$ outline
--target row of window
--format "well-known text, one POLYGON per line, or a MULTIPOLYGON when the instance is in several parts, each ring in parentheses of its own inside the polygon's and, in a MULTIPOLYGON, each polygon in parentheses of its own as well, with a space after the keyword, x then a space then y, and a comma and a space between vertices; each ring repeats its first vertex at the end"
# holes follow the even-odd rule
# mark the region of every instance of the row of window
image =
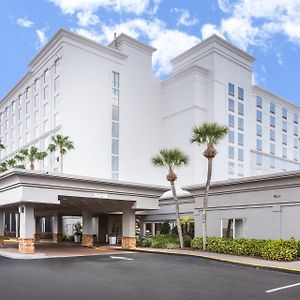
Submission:
MULTIPOLYGON (((235 85, 232 83, 228 83, 228 94, 233 97, 235 97, 235 85)), ((244 89, 240 87, 238 87, 237 91, 238 99, 243 100, 244 100, 244 89)))
MULTIPOLYGON (((293 170, 291 169, 295 169, 295 165, 293 163, 289 163, 285 161, 281 161, 272 156, 270 157, 264 156, 258 153, 256 155, 256 164, 260 169, 263 164, 268 164, 271 169, 280 168, 281 168, 282 171, 287 171, 288 169, 293 170)), ((297 161, 296 156, 298 159, 298 151, 294 151, 295 161, 297 161)), ((286 148, 282 148, 283 152, 286 152, 287 150, 286 148)))

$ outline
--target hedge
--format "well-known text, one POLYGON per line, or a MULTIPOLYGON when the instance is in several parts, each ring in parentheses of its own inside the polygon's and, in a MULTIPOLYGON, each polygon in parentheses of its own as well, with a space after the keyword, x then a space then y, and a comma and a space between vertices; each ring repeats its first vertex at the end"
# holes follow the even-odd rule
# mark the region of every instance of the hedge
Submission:
MULTIPOLYGON (((169 234, 158 234, 154 236, 150 236, 145 238, 141 238, 137 239, 137 246, 142 247, 160 248, 171 249, 176 249, 180 248, 180 244, 179 240, 178 235, 177 235, 173 233, 169 234)), ((192 239, 190 236, 184 236, 184 241, 185 247, 190 247, 190 243, 192 239)))
MULTIPOLYGON (((300 259, 300 242, 293 238, 289 240, 269 240, 247 239, 234 239, 224 238, 208 237, 207 240, 207 251, 218 253, 235 255, 244 256, 251 256, 260 257, 267 260, 290 261, 300 259)), ((195 237, 191 242, 191 247, 195 249, 202 249, 202 237, 195 237)))

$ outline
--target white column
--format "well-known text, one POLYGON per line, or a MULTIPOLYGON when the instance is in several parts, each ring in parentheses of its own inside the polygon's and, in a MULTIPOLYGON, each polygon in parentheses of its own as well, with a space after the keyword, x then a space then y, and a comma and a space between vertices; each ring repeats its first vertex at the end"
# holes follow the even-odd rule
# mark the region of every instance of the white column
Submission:
POLYGON ((153 222, 151 223, 152 231, 152 235, 156 235, 155 228, 155 222, 153 222))
POLYGON ((89 247, 93 245, 93 217, 91 213, 83 210, 82 215, 83 226, 82 231, 82 240, 81 245, 83 246, 87 246, 89 247))
POLYGON ((53 216, 52 223, 53 243, 61 243, 62 241, 62 216, 57 214, 53 216))
POLYGON ((5 217, 4 213, 0 211, 0 248, 4 247, 4 229, 5 217))
POLYGON ((17 213, 15 213, 15 217, 16 227, 16 238, 20 237, 19 236, 19 214, 17 213))
POLYGON ((122 231, 123 235, 122 240, 122 247, 126 249, 128 249, 135 248, 136 244, 136 224, 135 211, 130 208, 123 210, 122 223, 122 231))
POLYGON ((33 206, 23 205, 22 204, 19 208, 20 218, 20 238, 23 239, 32 239, 34 238, 35 230, 35 225, 34 208, 33 206))

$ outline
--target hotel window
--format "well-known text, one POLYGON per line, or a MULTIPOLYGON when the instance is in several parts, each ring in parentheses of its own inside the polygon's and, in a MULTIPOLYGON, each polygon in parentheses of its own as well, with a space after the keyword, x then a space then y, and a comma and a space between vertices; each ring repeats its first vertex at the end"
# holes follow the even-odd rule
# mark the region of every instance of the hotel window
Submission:
POLYGON ((23 123, 19 123, 18 128, 19 135, 20 133, 22 136, 23 130, 23 123))
POLYGON ((242 133, 238 133, 238 144, 242 146, 244 145, 244 135, 242 133))
POLYGON ((286 134, 282 134, 282 144, 287 145, 287 135, 286 134))
POLYGON ((54 63, 54 72, 56 75, 59 71, 60 65, 60 60, 61 59, 57 58, 54 63))
POLYGON ((58 96, 55 96, 54 101, 54 109, 55 111, 59 110, 60 104, 60 95, 56 95, 58 96))
POLYGON ((273 168, 274 170, 275 166, 275 158, 271 157, 270 158, 270 168, 273 168))
POLYGON ((294 133, 293 131, 294 135, 294 136, 298 136, 298 125, 294 125, 294 133))
POLYGON ((234 147, 230 146, 228 148, 228 158, 233 159, 234 159, 234 147))
POLYGON ((271 143, 270 146, 270 153, 271 155, 275 155, 275 144, 271 143))
POLYGON ((238 150, 238 160, 240 161, 244 161, 244 150, 240 148, 238 150))
POLYGON ((243 164, 238 164, 238 175, 239 177, 243 177, 244 175, 244 169, 243 164))
POLYGON ((238 105, 238 114, 240 115, 244 115, 244 104, 239 102, 238 105))
POLYGON ((275 103, 274 102, 270 102, 270 113, 275 114, 275 103))
POLYGON ((275 131, 272 129, 270 129, 270 140, 275 141, 275 131))
POLYGON ((283 107, 282 110, 282 118, 287 119, 287 109, 283 107))
POLYGON ((5 123, 5 130, 8 130, 8 120, 6 120, 5 123))
POLYGON ((262 111, 257 110, 256 113, 256 119, 258 122, 262 122, 262 111))
POLYGON ((49 88, 47 85, 44 89, 44 100, 48 100, 49 96, 49 88))
POLYGON ((45 120, 43 125, 44 133, 46 133, 49 129, 49 124, 48 120, 45 120))
POLYGON ((54 83, 54 91, 58 91, 60 87, 60 76, 59 76, 55 78, 54 83))
POLYGON ((22 144, 22 137, 18 137, 18 145, 17 143, 18 148, 20 148, 22 144))
POLYGON ((257 139, 256 142, 256 150, 258 151, 262 151, 262 140, 261 139, 257 139))
POLYGON ((294 160, 297 161, 298 161, 298 158, 299 154, 298 150, 294 150, 294 160))
POLYGON ((275 127, 275 118, 272 114, 270 117, 270 125, 271 127, 275 127))
POLYGON ((35 124, 38 123, 38 111, 37 109, 34 113, 34 122, 35 124))
POLYGON ((240 238, 244 238, 245 236, 246 219, 221 219, 221 237, 224 238, 229 238, 233 239, 240 238))
POLYGON ((39 103, 39 94, 36 94, 34 97, 34 107, 37 107, 39 103))
POLYGON ((119 125, 117 123, 113 122, 112 125, 112 137, 114 138, 118 138, 119 136, 119 125))
POLYGON ((257 124, 256 127, 256 132, 257 136, 262 136, 262 126, 259 124, 257 124))
POLYGON ((34 138, 37 138, 38 136, 38 126, 34 127, 34 138))
POLYGON ((256 98, 256 105, 258 108, 262 108, 262 97, 258 96, 256 98))
POLYGON ((262 164, 262 155, 258 154, 256 154, 256 165, 257 165, 261 166, 262 164))
POLYGON ((16 121, 16 117, 14 113, 12 116, 12 126, 15 125, 16 121))
POLYGON ((282 149, 282 156, 283 158, 287 158, 287 149, 288 148, 284 147, 282 149))
POLYGON ((44 83, 48 81, 49 77, 49 69, 46 69, 44 72, 44 83))
POLYGON ((23 102, 23 95, 19 95, 18 100, 19 98, 19 106, 22 106, 23 102))
POLYGON ((234 116, 232 115, 228 115, 228 123, 230 127, 234 127, 234 116))
POLYGON ((238 99, 243 100, 244 100, 244 89, 239 87, 238 88, 238 99))
POLYGON ((26 112, 26 114, 28 114, 30 109, 30 102, 26 102, 26 108, 25 106, 26 112))
POLYGON ((12 111, 14 111, 16 107, 16 102, 14 100, 12 103, 12 111))
POLYGON ((44 106, 44 117, 48 117, 49 111, 49 106, 50 105, 46 104, 44 106))
POLYGON ((238 129, 243 130, 244 130, 244 120, 240 118, 238 118, 238 129))
POLYGON ((118 140, 116 139, 112 139, 112 154, 114 155, 118 155, 119 153, 119 149, 118 140))
POLYGON ((228 107, 229 111, 234 112, 234 100, 230 98, 228 100, 228 107))
POLYGON ((21 120, 22 116, 22 109, 21 107, 18 111, 18 119, 21 120))
POLYGON ((14 139, 15 135, 15 130, 16 129, 12 128, 11 133, 12 139, 14 139))
POLYGON ((298 124, 298 114, 296 113, 294 113, 294 115, 293 119, 295 124, 298 124))
POLYGON ((230 143, 234 143, 234 131, 232 131, 230 130, 228 134, 228 140, 230 143))
POLYGON ((284 119, 282 122, 282 131, 287 132, 287 123, 284 119))
POLYGON ((228 174, 230 175, 234 175, 234 162, 228 162, 228 174))
POLYGON ((28 131, 30 127, 30 117, 27 117, 26 120, 26 124, 25 122, 26 126, 26 130, 28 131))
POLYGON ((298 145, 299 141, 298 138, 294 138, 294 142, 293 145, 294 143, 294 148, 297 149, 298 149, 298 145))
POLYGON ((2 122, 3 118, 3 113, 1 111, 0 116, 0 122, 2 122))
POLYGON ((29 141, 29 132, 26 132, 25 137, 25 142, 28 143, 29 141))
POLYGON ((54 117, 54 125, 55 127, 60 125, 61 123, 60 117, 60 113, 59 112, 55 114, 54 117))
POLYGON ((229 95, 234 96, 234 84, 230 83, 228 85, 228 91, 229 95))

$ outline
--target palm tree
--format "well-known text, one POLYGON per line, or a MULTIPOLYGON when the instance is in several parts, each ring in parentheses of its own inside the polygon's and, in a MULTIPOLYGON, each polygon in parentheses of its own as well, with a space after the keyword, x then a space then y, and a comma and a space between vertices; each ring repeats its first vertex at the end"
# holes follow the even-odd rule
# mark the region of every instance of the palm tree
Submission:
POLYGON ((74 149, 74 143, 70 140, 69 136, 65 136, 58 134, 54 136, 52 136, 52 143, 48 146, 48 150, 51 152, 53 152, 57 150, 59 150, 60 156, 60 168, 62 174, 63 172, 63 157, 66 153, 69 150, 74 149))
POLYGON ((207 232, 207 218, 208 196, 212 174, 212 164, 213 158, 218 154, 214 146, 226 135, 228 131, 228 127, 220 125, 216 123, 203 123, 202 125, 193 128, 193 134, 191 140, 192 143, 197 143, 200 145, 204 144, 207 147, 203 153, 204 157, 207 158, 208 162, 207 177, 204 196, 203 203, 202 221, 203 243, 203 250, 206 250, 207 232))
POLYGON ((152 163, 156 166, 167 167, 168 171, 166 178, 170 183, 171 187, 172 195, 174 200, 176 213, 176 218, 178 234, 180 243, 180 247, 183 248, 184 246, 181 223, 180 220, 179 206, 178 199, 175 186, 175 181, 177 180, 177 176, 174 172, 174 168, 183 165, 187 164, 189 159, 187 155, 186 155, 178 149, 174 148, 175 149, 164 149, 160 150, 158 155, 154 156, 152 159, 152 163))
POLYGON ((8 167, 6 161, 2 162, 0 164, 0 173, 4 172, 8 170, 8 167))
POLYGON ((33 170, 35 169, 35 161, 38 160, 43 160, 48 154, 47 152, 43 151, 39 151, 37 147, 33 146, 32 146, 28 149, 21 149, 17 157, 21 160, 21 161, 26 159, 27 158, 30 163, 30 169, 33 170))

